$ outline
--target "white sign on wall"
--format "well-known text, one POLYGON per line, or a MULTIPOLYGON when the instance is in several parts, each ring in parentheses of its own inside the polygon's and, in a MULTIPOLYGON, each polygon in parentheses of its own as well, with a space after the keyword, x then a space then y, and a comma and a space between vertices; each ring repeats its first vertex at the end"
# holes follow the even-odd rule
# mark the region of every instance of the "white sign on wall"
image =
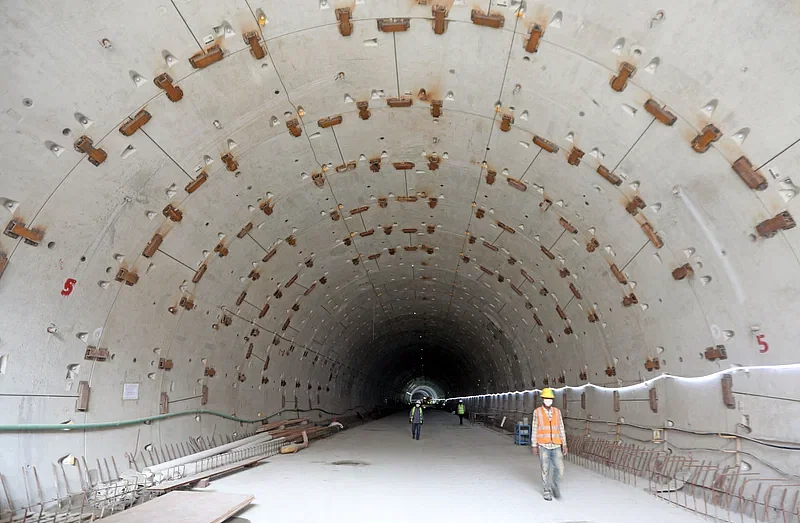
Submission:
POLYGON ((139 383, 125 383, 123 387, 123 400, 139 400, 139 383))

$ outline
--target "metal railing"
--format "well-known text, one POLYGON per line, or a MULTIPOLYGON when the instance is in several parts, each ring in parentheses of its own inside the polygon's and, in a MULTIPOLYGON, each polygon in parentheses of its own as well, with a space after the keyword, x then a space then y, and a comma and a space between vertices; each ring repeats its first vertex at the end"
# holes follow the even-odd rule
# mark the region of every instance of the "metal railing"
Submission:
POLYGON ((650 449, 634 445, 577 434, 570 434, 568 460, 606 476, 634 485, 640 480, 647 479, 649 492, 658 498, 701 515, 712 517, 719 521, 745 523, 745 518, 752 518, 757 523, 800 523, 800 483, 787 478, 767 477, 755 472, 745 472, 737 465, 725 465, 707 460, 698 460, 687 456, 675 455, 660 449, 650 449))
POLYGON ((0 523, 67 523, 87 521, 91 521, 117 513, 142 503, 158 495, 147 491, 147 484, 136 478, 116 480, 107 484, 99 484, 87 491, 83 491, 50 501, 40 502, 18 510, 11 509, 0 512, 0 523))
POLYGON ((159 474, 162 481, 171 481, 183 479, 188 477, 202 474, 216 469, 220 469, 236 463, 245 461, 260 457, 266 458, 278 454, 282 446, 288 444, 284 438, 276 438, 271 440, 241 449, 235 449, 231 451, 201 459, 193 463, 191 474, 187 474, 187 465, 181 465, 169 468, 159 474))
MULTIPOLYGON (((120 473, 115 459, 100 459, 96 460, 97 468, 90 469, 85 458, 74 458, 66 468, 63 462, 53 463, 53 479, 56 490, 55 499, 46 500, 39 474, 35 467, 23 467, 21 477, 25 485, 27 501, 25 508, 16 508, 9 496, 4 477, 0 473, 0 523, 66 523, 94 521, 131 508, 164 493, 155 488, 154 478, 149 478, 140 472, 145 467, 206 450, 247 437, 250 433, 229 435, 203 439, 199 438, 176 444, 164 445, 159 449, 149 445, 137 456, 126 454, 130 470, 120 473), (28 489, 29 482, 35 485, 35 489, 28 489), (80 487, 75 482, 76 473, 80 487)), ((265 458, 279 453, 281 446, 287 444, 284 438, 277 438, 248 447, 197 460, 195 474, 207 474, 219 469, 262 456, 265 458)), ((185 465, 167 469, 160 478, 170 480, 185 478, 185 465)))

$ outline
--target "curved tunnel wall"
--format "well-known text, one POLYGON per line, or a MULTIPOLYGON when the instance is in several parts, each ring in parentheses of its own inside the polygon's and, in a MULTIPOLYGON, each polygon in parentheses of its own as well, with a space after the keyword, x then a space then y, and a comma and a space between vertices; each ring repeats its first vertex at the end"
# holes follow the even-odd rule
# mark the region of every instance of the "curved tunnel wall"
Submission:
MULTIPOLYGON (((202 407, 253 420, 294 407, 338 413, 400 399, 413 379, 427 378, 448 397, 529 389, 550 384, 618 386, 637 383, 660 373, 698 377, 735 365, 774 365, 794 362, 799 283, 797 228, 763 238, 756 226, 786 211, 797 216, 792 170, 800 158, 797 85, 796 50, 785 45, 798 17, 791 7, 738 1, 664 7, 653 3, 524 2, 485 1, 479 7, 457 2, 360 1, 347 5, 321 0, 256 4, 233 0, 174 4, 147 0, 77 12, 38 1, 3 5, 3 101, 0 188, 5 226, 11 223, 43 233, 36 246, 1 235, 0 338, 2 417, 8 423, 102 422, 158 414, 165 393, 170 413, 202 407), (107 155, 97 167, 73 146, 84 135, 107 155), (216 43, 225 58, 196 69, 188 59, 216 43), (383 32, 375 19, 409 16, 406 31, 383 32), (128 137, 117 129, 144 109, 152 118, 128 137), (504 18, 501 29, 473 23, 472 8, 504 18), (90 384, 88 411, 74 411, 80 382, 90 384), (444 6, 447 18, 439 35, 431 3, 444 6), (528 42, 535 23, 544 31, 535 53, 528 42), (706 358, 706 349, 724 345, 726 360, 706 358), (337 8, 350 7, 352 26, 337 21, 337 8), (106 361, 85 359, 89 349, 107 349, 106 361), (153 83, 164 72, 182 92, 180 101, 169 83, 153 83), (138 384, 136 399, 123 399, 124 384, 138 384), (391 107, 391 98, 410 100, 410 107, 391 107), (769 20, 770 31, 761 31, 753 19, 769 20), (255 30, 254 48, 242 35, 255 30), (42 12, 58 24, 42 24, 42 12)), ((117 430, 112 441, 105 433, 3 434, 2 470, 49 463, 67 453, 102 456, 202 435, 243 430, 240 424, 205 415, 117 430)), ((714 400, 705 423, 713 431, 735 424, 741 412, 729 412, 714 400)), ((750 383, 769 384, 769 395, 791 396, 787 374, 768 380, 753 372, 750 383)), ((630 414, 646 423, 663 423, 664 411, 648 414, 646 403, 632 403, 630 414)), ((750 396, 738 410, 776 412, 771 400, 750 396)), ((792 429, 764 417, 762 430, 789 439, 792 429)), ((668 400, 679 410, 689 390, 676 385, 668 400)))

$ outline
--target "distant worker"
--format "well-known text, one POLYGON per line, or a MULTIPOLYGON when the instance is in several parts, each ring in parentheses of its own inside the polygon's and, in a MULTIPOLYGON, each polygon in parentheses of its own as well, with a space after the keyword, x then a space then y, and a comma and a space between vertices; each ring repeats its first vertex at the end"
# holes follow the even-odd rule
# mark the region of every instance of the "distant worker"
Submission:
POLYGON ((533 422, 531 431, 532 439, 532 453, 539 456, 542 474, 543 494, 545 500, 551 501, 553 496, 558 499, 560 496, 559 483, 563 475, 564 467, 564 457, 568 453, 566 436, 561 411, 553 406, 554 394, 552 388, 545 388, 541 394, 544 404, 533 412, 533 422))
POLYGON ((460 425, 463 425, 463 418, 466 412, 465 407, 463 400, 459 400, 457 407, 457 413, 459 417, 460 421, 460 425))
POLYGON ((412 439, 419 440, 420 438, 421 426, 423 422, 423 411, 420 400, 417 400, 415 405, 412 407, 409 420, 412 426, 412 439))

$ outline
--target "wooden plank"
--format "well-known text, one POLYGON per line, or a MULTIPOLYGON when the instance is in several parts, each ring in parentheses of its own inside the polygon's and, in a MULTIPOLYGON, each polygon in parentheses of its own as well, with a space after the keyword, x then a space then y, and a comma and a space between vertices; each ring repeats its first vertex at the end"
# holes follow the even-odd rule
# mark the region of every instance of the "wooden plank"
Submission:
POLYGON ((276 438, 283 437, 290 435, 295 435, 300 434, 304 431, 312 431, 317 428, 313 426, 299 426, 288 429, 274 431, 270 431, 270 435, 276 438))
POLYGON ((282 429, 290 427, 299 424, 308 424, 308 418, 297 418, 299 419, 280 420, 262 425, 261 427, 257 428, 256 433, 261 433, 267 431, 272 431, 278 429, 282 429))
MULTIPOLYGON (((287 442, 293 442, 299 440, 297 439, 302 439, 302 434, 304 431, 297 431, 299 432, 294 432, 285 434, 280 437, 284 438, 287 442)), ((310 434, 310 431, 305 431, 306 432, 310 434)))
POLYGON ((298 431, 280 435, 288 442, 296 442, 303 441, 303 432, 306 432, 307 438, 311 441, 332 435, 338 432, 338 429, 334 427, 312 427, 310 428, 302 428, 298 431))
POLYGON ((140 523, 158 521, 174 523, 222 523, 240 511, 254 500, 254 496, 248 495, 218 492, 200 492, 174 491, 117 514, 104 519, 104 523, 140 523))
POLYGON ((149 491, 160 492, 168 492, 181 487, 185 487, 193 484, 203 479, 211 479, 233 472, 242 468, 252 467, 270 456, 259 456, 251 459, 233 463, 225 466, 212 469, 191 476, 170 481, 163 482, 148 488, 149 491))

